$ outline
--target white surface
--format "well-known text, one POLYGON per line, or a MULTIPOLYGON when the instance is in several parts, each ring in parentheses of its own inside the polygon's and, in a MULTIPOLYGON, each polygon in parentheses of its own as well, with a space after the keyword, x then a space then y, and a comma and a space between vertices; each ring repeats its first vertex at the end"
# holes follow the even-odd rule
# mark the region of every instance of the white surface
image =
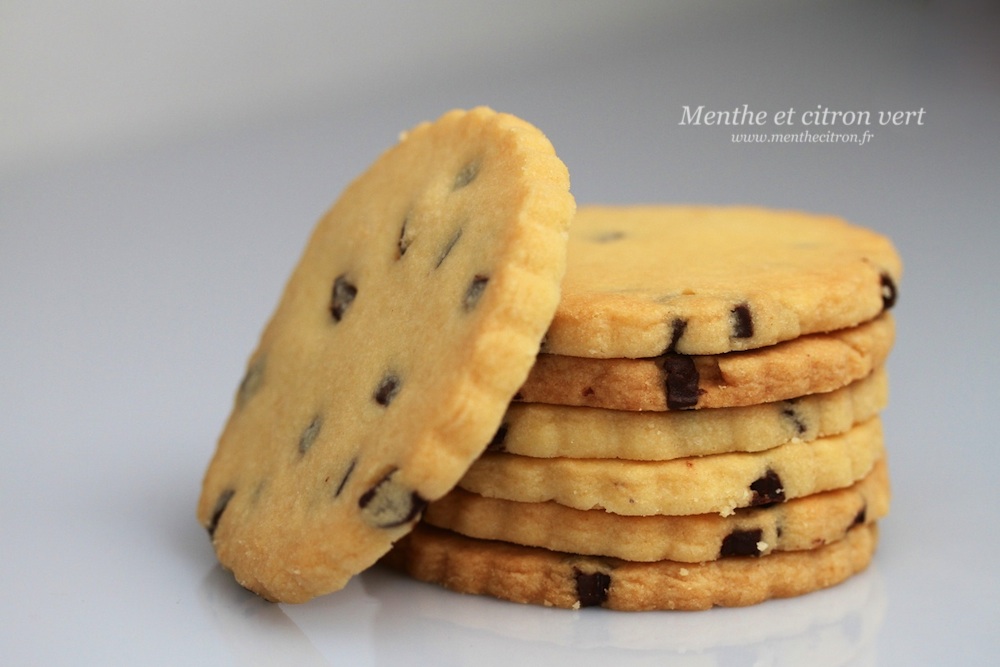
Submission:
MULTIPOLYGON (((1000 597, 996 438, 998 298, 997 183, 1000 179, 1000 85, 996 11, 965 4, 751 3, 646 8, 555 39, 493 39, 487 60, 475 60, 464 45, 432 71, 406 61, 386 72, 376 34, 358 41, 358 67, 371 64, 374 78, 359 84, 300 78, 316 89, 254 118, 213 113, 188 119, 166 134, 158 122, 97 144, 87 138, 4 163, 0 179, 0 560, 6 573, 0 612, 0 656, 10 665, 143 664, 391 664, 988 665, 1000 655, 1000 597), (452 594, 379 570, 360 575, 344 591, 300 606, 268 605, 239 589, 219 567, 193 514, 200 481, 244 362, 316 217, 402 128, 454 107, 483 103, 516 113, 544 129, 571 170, 579 202, 747 202, 836 213, 892 235, 907 262, 897 312, 899 338, 889 366, 893 395, 885 420, 895 498, 872 569, 835 590, 741 610, 630 615, 590 609, 579 613, 530 608, 452 594), (876 130, 870 145, 736 145, 728 128, 678 126, 682 104, 728 109, 744 103, 757 108, 926 109, 925 126, 876 130)), ((412 20, 437 56, 452 35, 432 22, 448 15, 438 7, 412 20)), ((303 76, 294 57, 265 76, 264 89, 282 91, 281 77, 303 76)), ((121 59, 170 56, 134 43, 121 50, 112 39, 107 48, 121 59)), ((220 67, 212 48, 193 43, 188 59, 220 67)), ((234 108, 255 98, 242 88, 222 96, 234 108)), ((296 30, 285 27, 267 47, 278 51, 296 30)), ((5 44, 27 43, 30 37, 8 28, 5 44)), ((106 99, 111 116, 135 102, 106 99)), ((165 105, 189 105, 162 86, 165 105)), ((169 43, 170 21, 153 43, 169 43)), ((147 72, 173 71, 158 59, 147 72)), ((90 71, 82 61, 69 74, 90 71)))

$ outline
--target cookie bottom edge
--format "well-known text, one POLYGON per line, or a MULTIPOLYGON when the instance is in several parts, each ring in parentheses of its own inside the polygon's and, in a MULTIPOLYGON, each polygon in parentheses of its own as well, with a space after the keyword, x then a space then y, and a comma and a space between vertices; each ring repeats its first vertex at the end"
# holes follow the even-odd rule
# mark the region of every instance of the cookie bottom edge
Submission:
POLYGON ((842 540, 807 551, 780 552, 761 557, 736 557, 696 564, 667 561, 640 563, 608 558, 575 555, 495 541, 479 540, 420 524, 381 559, 388 566, 421 581, 436 584, 456 592, 488 596, 519 603, 571 609, 592 606, 621 611, 692 610, 755 605, 770 599, 793 597, 836 585, 867 568, 877 548, 878 526, 874 523, 853 527, 842 540))

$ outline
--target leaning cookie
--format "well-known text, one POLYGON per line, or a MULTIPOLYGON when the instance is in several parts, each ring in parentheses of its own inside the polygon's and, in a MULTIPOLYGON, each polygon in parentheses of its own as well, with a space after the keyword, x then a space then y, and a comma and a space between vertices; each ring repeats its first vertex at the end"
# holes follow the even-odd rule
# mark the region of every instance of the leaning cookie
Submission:
POLYGON ((670 354, 648 359, 595 359, 541 354, 515 399, 522 402, 595 407, 619 410, 669 410, 744 406, 777 401, 838 389, 866 376, 885 363, 894 342, 894 321, 888 313, 874 320, 849 329, 805 336, 769 347, 719 355, 693 356, 670 354))
POLYGON ((894 305, 902 267, 892 243, 883 236, 831 216, 748 207, 633 206, 629 207, 585 206, 578 211, 570 238, 569 259, 562 299, 545 341, 545 353, 594 358, 646 358, 668 353, 703 355, 762 347, 804 335, 852 327, 872 319, 894 305))
POLYGON ((693 411, 630 411, 536 403, 512 403, 489 447, 489 451, 544 458, 618 458, 632 460, 663 460, 731 452, 754 452, 772 448, 791 441, 807 441, 844 432, 879 413, 888 402, 888 382, 884 368, 878 368, 871 375, 838 390, 764 404, 693 411))
POLYGON ((484 496, 522 502, 554 502, 580 510, 602 509, 626 516, 712 514, 729 515, 739 508, 765 505, 851 485, 868 474, 885 452, 880 418, 874 417, 845 433, 808 442, 791 442, 762 452, 721 454, 664 461, 636 461, 597 459, 545 459, 493 453, 485 454, 473 464, 459 482, 461 488, 484 496))
POLYGON ((429 506, 423 518, 424 523, 474 538, 493 540, 580 554, 613 557, 640 562, 671 560, 683 562, 701 562, 735 556, 762 556, 777 551, 808 550, 841 539, 852 526, 882 519, 890 508, 890 487, 886 463, 880 459, 868 475, 850 487, 823 492, 762 507, 740 509, 728 516, 705 514, 682 516, 623 516, 600 510, 576 510, 554 502, 530 503, 489 498, 457 489, 429 506))
POLYGON ((773 553, 764 557, 735 557, 695 564, 666 561, 639 563, 610 558, 576 555, 494 541, 474 539, 421 524, 393 548, 383 561, 417 579, 438 584, 457 592, 492 596, 515 602, 567 608, 598 606, 618 610, 700 610, 718 606, 748 606, 768 599, 796 596, 837 584, 868 567, 877 545, 877 523, 854 526, 843 539, 812 550, 773 553))
POLYGON ((568 225, 575 210, 567 171, 542 133, 518 118, 483 109, 455 111, 413 129, 354 181, 317 225, 248 366, 229 419, 207 470, 197 512, 221 562, 242 585, 273 601, 299 602, 343 587, 350 577, 372 564, 413 526, 426 504, 449 491, 494 434, 510 399, 527 375, 558 302, 568 225))

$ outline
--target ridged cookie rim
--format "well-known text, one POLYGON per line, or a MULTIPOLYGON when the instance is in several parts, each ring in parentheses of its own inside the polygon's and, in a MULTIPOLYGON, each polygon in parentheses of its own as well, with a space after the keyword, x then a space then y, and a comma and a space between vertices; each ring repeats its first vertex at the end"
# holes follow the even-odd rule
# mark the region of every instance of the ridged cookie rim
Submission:
MULTIPOLYGON (((624 206, 593 204, 580 207, 570 243, 570 259, 563 298, 542 348, 545 353, 593 358, 639 358, 656 356, 667 351, 690 355, 704 355, 759 348, 806 335, 851 327, 872 319, 895 305, 903 268, 898 251, 887 236, 834 215, 750 205, 713 205, 647 204, 624 206), (706 288, 695 282, 658 286, 667 298, 636 298, 624 288, 596 293, 575 290, 573 252, 577 244, 589 241, 583 235, 603 231, 588 228, 590 214, 607 216, 658 215, 665 217, 664 225, 675 217, 690 218, 692 226, 706 224, 700 218, 745 216, 764 226, 771 220, 798 228, 811 225, 846 237, 837 252, 858 246, 847 265, 838 263, 833 274, 816 280, 814 270, 803 270, 797 281, 794 275, 784 276, 794 298, 763 291, 743 293, 736 278, 731 289, 706 288), (772 311, 760 319, 753 317, 758 301, 772 311), (825 305, 832 294, 838 293, 838 307, 831 312, 825 305), (804 290, 802 280, 814 281, 804 290)), ((622 237, 607 232, 598 234, 603 249, 622 237)), ((685 250, 673 246, 660 249, 658 257, 685 250)), ((712 238, 699 242, 699 248, 711 246, 712 238)), ((764 230, 776 239, 781 237, 772 230, 764 230)), ((600 267, 605 275, 614 267, 600 267)))
POLYGON ((718 606, 738 607, 753 605, 769 599, 792 597, 835 586, 868 568, 878 545, 878 523, 855 526, 842 540, 811 550, 773 553, 762 558, 744 557, 694 564, 665 561, 642 563, 563 553, 493 541, 477 540, 421 524, 382 559, 384 563, 418 580, 444 587, 454 592, 490 596, 518 603, 570 609, 594 607, 623 611, 683 610, 696 611, 718 606))

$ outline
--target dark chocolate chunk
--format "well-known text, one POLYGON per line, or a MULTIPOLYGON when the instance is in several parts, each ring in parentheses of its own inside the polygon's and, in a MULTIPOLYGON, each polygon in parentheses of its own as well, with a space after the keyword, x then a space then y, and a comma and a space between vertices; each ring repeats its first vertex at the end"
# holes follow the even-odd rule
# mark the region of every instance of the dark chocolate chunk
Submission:
POLYGON ((751 502, 751 506, 767 506, 785 501, 785 495, 781 480, 778 474, 772 470, 768 470, 764 475, 753 482, 749 487, 753 494, 751 502))
POLYGON ((478 161, 473 161, 466 164, 458 173, 453 184, 453 190, 458 190, 470 184, 477 177, 480 166, 478 161))
POLYGON ((625 236, 625 232, 618 230, 607 231, 592 236, 591 240, 597 243, 609 243, 623 239, 625 236))
POLYGON ((398 393, 401 387, 401 381, 398 376, 390 372, 383 377, 373 395, 374 400, 380 405, 387 407, 394 399, 398 393))
POLYGON ((397 259, 401 258, 406 252, 412 240, 407 234, 407 230, 410 219, 408 214, 403 221, 399 237, 397 241, 397 259))
POLYGON ((686 319, 680 318, 674 318, 671 323, 671 338, 669 343, 663 354, 676 354, 676 348, 687 327, 688 323, 686 319))
POLYGON ((476 275, 470 284, 464 296, 462 304, 463 308, 466 312, 471 311, 476 305, 480 299, 486 287, 489 280, 488 276, 476 275))
POLYGON ((754 334, 754 324, 749 305, 745 303, 741 303, 732 309, 732 329, 734 338, 751 338, 754 334))
POLYGON ((453 249, 463 234, 461 227, 448 242, 439 255, 434 268, 439 268, 453 249))
POLYGON ((866 510, 867 510, 866 506, 863 506, 856 515, 851 525, 857 525, 864 524, 867 519, 866 510))
POLYGON ((761 553, 757 543, 761 542, 763 535, 762 529, 742 530, 734 530, 723 539, 720 550, 719 557, 742 556, 759 556, 761 553))
POLYGON ((699 375, 693 359, 689 356, 677 354, 667 354, 662 359, 662 368, 664 375, 664 384, 667 406, 672 410, 693 408, 697 405, 700 393, 699 386, 699 375))
POLYGON ((234 489, 226 489, 220 493, 213 510, 207 529, 209 536, 213 537, 221 517, 235 493, 234 489))
POLYGON ((600 572, 586 573, 574 567, 574 574, 577 596, 581 607, 599 606, 607 600, 611 582, 610 574, 600 572))
POLYGON ((487 451, 496 452, 501 452, 505 451, 505 441, 509 427, 507 423, 502 423, 493 437, 487 447, 487 451))
POLYGON ((358 291, 356 286, 348 281, 345 274, 342 274, 335 279, 332 291, 330 306, 330 311, 335 321, 341 321, 346 311, 356 297, 358 291))
POLYGON ((406 488, 394 481, 393 477, 398 470, 393 469, 360 497, 358 503, 366 520, 375 527, 390 528, 401 526, 417 519, 429 503, 416 492, 406 488))
POLYGON ((334 492, 333 497, 339 497, 343 491, 344 488, 347 483, 357 464, 357 459, 353 459, 350 463, 335 491, 334 492))
POLYGON ((886 273, 882 273, 880 277, 881 290, 883 302, 883 310, 887 310, 892 308, 895 305, 897 297, 897 288, 892 278, 886 273))
POLYGON ((304 455, 312 445, 321 430, 322 424, 322 417, 317 414, 303 431, 300 437, 298 445, 299 452, 304 455))
POLYGON ((781 412, 782 416, 790 421, 800 436, 807 431, 807 426, 801 415, 798 414, 793 403, 791 402, 786 402, 784 407, 781 412))
POLYGON ((242 407, 259 388, 262 382, 263 378, 265 362, 265 357, 261 355, 251 363, 241 381, 238 389, 236 402, 238 407, 242 407))

